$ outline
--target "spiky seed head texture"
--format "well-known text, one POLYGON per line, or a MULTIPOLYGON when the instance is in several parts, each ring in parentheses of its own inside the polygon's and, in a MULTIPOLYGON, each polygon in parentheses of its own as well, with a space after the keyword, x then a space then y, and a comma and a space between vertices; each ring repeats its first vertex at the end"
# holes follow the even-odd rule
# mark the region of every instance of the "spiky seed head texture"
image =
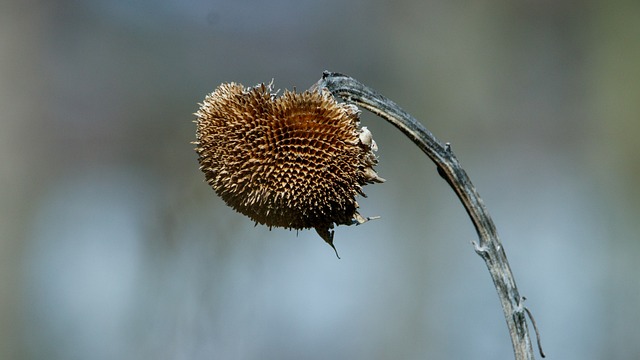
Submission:
POLYGON ((326 91, 285 92, 277 98, 270 85, 260 85, 250 88, 234 83, 225 83, 207 96, 196 114, 197 132, 196 151, 199 156, 200 169, 204 172, 206 180, 228 205, 257 222, 268 226, 295 229, 314 228, 332 245, 328 233, 334 224, 353 224, 355 219, 362 219, 357 210, 356 194, 364 195, 362 185, 374 182, 382 182, 373 169, 378 160, 372 151, 377 148, 368 129, 359 127, 359 111, 355 106, 339 103, 326 91))

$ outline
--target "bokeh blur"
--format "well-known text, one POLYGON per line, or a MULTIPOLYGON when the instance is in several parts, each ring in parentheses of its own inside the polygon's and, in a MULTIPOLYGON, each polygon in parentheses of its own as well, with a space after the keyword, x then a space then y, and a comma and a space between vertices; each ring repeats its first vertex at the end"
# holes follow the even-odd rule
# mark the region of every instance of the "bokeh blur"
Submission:
POLYGON ((461 205, 427 158, 392 126, 366 112, 361 121, 371 129, 380 148, 378 172, 388 182, 364 187, 369 197, 360 201, 364 216, 379 215, 383 218, 357 227, 338 227, 334 238, 342 260, 312 231, 268 230, 227 207, 203 181, 193 148, 197 104, 222 82, 236 81, 248 86, 273 80, 277 89, 306 89, 319 79, 324 69, 346 73, 387 95, 424 123, 440 140, 450 142, 493 215, 519 286, 537 320, 545 350, 551 359, 640 359, 640 65, 640 1, 515 1, 329 0, 140 1, 3 0, 0 9, 0 359, 510 359, 512 349, 499 303, 484 263, 473 251, 474 230, 461 205))

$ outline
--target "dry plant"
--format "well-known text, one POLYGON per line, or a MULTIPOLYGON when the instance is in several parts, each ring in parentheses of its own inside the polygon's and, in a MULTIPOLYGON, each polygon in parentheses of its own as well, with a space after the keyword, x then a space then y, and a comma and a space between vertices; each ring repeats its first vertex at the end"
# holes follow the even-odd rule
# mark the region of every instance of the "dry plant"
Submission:
POLYGON ((334 225, 359 225, 369 220, 358 213, 357 195, 365 196, 361 186, 383 181, 372 168, 378 163, 373 152, 378 149, 370 131, 360 126, 358 106, 370 111, 393 124, 419 147, 436 164, 438 172, 448 183, 461 201, 473 223, 479 238, 473 245, 477 254, 485 261, 498 294, 510 334, 516 359, 533 359, 534 355, 527 325, 527 314, 531 320, 538 339, 538 346, 541 356, 545 356, 540 345, 536 324, 518 289, 494 224, 482 200, 452 151, 450 144, 440 142, 422 124, 392 101, 349 76, 325 71, 319 81, 303 93, 285 92, 279 97, 269 84, 246 88, 236 83, 223 84, 205 98, 197 113, 196 151, 199 156, 200 169, 204 172, 206 180, 228 205, 260 224, 299 230, 313 228, 333 248, 334 225), (337 102, 335 97, 341 98, 344 102, 337 102))

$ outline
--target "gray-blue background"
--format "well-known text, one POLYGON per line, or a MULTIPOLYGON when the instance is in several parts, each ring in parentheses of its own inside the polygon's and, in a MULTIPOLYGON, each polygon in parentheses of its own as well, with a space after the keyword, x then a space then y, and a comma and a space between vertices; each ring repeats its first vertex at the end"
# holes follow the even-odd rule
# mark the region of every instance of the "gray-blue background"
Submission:
POLYGON ((327 69, 349 74, 392 98, 419 119, 443 141, 449 141, 478 188, 496 222, 520 289, 537 318, 546 351, 552 359, 640 359, 640 190, 640 3, 636 1, 307 1, 123 1, 4 1, 0 12, 0 359, 509 359, 511 347, 499 303, 485 266, 469 244, 476 236, 463 208, 426 157, 394 128, 368 113, 361 118, 380 146, 378 172, 388 182, 364 188, 369 197, 360 201, 363 215, 382 215, 382 219, 357 227, 339 227, 334 235, 342 260, 312 231, 267 230, 228 208, 203 181, 190 141, 194 139, 193 113, 204 96, 222 82, 235 81, 249 86, 274 79, 275 88, 308 88, 327 69))

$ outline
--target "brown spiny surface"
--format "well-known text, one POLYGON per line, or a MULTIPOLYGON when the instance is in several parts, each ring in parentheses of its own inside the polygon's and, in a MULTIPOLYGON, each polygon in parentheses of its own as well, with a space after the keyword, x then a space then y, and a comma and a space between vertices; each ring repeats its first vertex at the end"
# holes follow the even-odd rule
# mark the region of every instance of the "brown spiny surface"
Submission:
POLYGON ((352 224, 358 219, 356 194, 364 195, 361 187, 367 183, 384 181, 372 170, 377 161, 372 151, 376 148, 369 131, 359 127, 358 109, 353 106, 336 102, 328 92, 310 91, 299 93, 286 91, 277 98, 270 86, 260 85, 249 89, 233 82, 220 86, 206 97, 196 114, 197 132, 196 151, 199 156, 200 169, 204 172, 207 181, 221 198, 231 207, 261 224, 292 229, 315 228, 327 242, 331 243, 327 237, 334 224, 352 224))

